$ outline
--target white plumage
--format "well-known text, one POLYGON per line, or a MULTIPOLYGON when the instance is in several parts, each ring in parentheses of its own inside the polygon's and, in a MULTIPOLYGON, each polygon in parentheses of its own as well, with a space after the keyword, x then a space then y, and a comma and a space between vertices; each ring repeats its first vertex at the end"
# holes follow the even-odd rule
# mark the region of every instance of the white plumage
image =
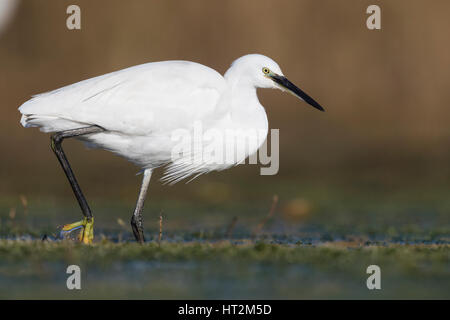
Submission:
MULTIPOLYGON (((89 79, 52 91, 34 96, 19 108, 22 114, 21 123, 24 127, 38 127, 45 132, 54 132, 78 128, 90 125, 98 125, 107 131, 79 137, 91 146, 109 150, 146 169, 169 164, 163 180, 175 182, 194 174, 204 173, 214 170, 222 170, 234 164, 211 163, 207 165, 180 160, 175 163, 171 158, 171 152, 175 144, 171 136, 174 130, 181 129, 191 130, 196 121, 200 121, 205 131, 211 128, 219 130, 240 129, 268 130, 267 117, 257 98, 256 87, 278 87, 274 82, 264 77, 261 69, 266 67, 279 74, 283 74, 277 64, 268 57, 254 54, 242 57, 234 62, 224 77, 214 70, 197 63, 185 61, 167 61, 143 64, 89 79)), ((236 164, 243 159, 257 150, 248 150, 237 157, 236 164)), ((257 149, 265 141, 258 141, 257 149)))

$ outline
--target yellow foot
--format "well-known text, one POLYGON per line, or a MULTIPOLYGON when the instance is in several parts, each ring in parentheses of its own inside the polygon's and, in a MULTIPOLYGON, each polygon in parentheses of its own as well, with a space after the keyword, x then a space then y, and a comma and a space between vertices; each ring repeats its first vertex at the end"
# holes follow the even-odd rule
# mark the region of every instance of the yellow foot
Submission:
POLYGON ((94 234, 93 232, 94 218, 88 219, 89 218, 84 218, 83 220, 70 224, 64 225, 61 231, 61 237, 65 238, 69 237, 71 233, 78 230, 79 231, 78 238, 79 241, 85 244, 91 244, 93 240, 94 234))

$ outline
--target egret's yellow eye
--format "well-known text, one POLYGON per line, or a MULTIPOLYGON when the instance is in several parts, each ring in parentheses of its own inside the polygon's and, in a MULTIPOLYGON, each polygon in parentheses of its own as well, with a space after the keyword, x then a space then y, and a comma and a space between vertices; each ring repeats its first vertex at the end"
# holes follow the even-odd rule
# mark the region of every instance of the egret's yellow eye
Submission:
POLYGON ((264 67, 262 70, 264 74, 269 74, 270 70, 268 68, 264 67))

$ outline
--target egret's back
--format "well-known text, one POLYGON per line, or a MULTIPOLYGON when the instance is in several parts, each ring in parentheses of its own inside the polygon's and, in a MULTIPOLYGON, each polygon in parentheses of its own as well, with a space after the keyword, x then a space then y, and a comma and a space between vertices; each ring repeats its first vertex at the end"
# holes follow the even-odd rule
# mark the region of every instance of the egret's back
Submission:
POLYGON ((119 132, 123 134, 142 135, 185 127, 197 119, 205 118, 214 111, 226 86, 225 81, 221 75, 212 69, 197 63, 185 61, 166 61, 140 65, 92 78, 52 91, 37 95, 22 105, 19 109, 22 114, 21 124, 26 127, 39 127, 42 131, 51 132, 71 129, 86 125, 97 125, 111 131, 119 132))

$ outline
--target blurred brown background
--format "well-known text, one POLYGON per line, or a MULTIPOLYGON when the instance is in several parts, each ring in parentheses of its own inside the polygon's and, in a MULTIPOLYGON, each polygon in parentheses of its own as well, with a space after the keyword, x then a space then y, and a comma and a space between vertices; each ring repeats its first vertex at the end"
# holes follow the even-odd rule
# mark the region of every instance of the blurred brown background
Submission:
MULTIPOLYGON (((260 90, 259 97, 268 112, 270 127, 281 129, 280 174, 273 177, 261 177, 257 166, 241 166, 226 172, 209 175, 188 186, 177 186, 172 189, 186 194, 215 182, 216 193, 222 193, 218 183, 272 184, 283 179, 305 183, 311 181, 335 184, 358 182, 387 186, 447 184, 449 176, 450 144, 450 38, 450 2, 446 0, 407 0, 385 1, 366 0, 288 1, 236 0, 218 1, 196 0, 185 1, 25 0, 19 2, 11 21, 0 34, 0 94, 1 98, 0 137, 0 193, 4 196, 14 196, 20 193, 71 195, 69 187, 49 146, 49 137, 35 129, 25 129, 20 126, 17 108, 34 94, 50 90, 88 78, 145 62, 175 59, 192 60, 209 66, 223 73, 234 59, 248 53, 261 53, 269 56, 278 62, 286 75, 326 108, 327 113, 321 113, 288 95, 272 90, 260 90), (366 28, 366 7, 376 3, 381 7, 382 30, 372 32, 366 28), (74 3, 81 7, 82 29, 71 31, 66 28, 66 7, 74 3)), ((82 185, 89 189, 88 195, 135 197, 139 179, 133 175, 139 170, 124 160, 103 151, 86 150, 78 141, 67 141, 67 152, 82 185)), ((161 190, 159 183, 153 183, 154 189, 161 190)), ((170 198, 171 194, 160 192, 165 197, 170 198)))

